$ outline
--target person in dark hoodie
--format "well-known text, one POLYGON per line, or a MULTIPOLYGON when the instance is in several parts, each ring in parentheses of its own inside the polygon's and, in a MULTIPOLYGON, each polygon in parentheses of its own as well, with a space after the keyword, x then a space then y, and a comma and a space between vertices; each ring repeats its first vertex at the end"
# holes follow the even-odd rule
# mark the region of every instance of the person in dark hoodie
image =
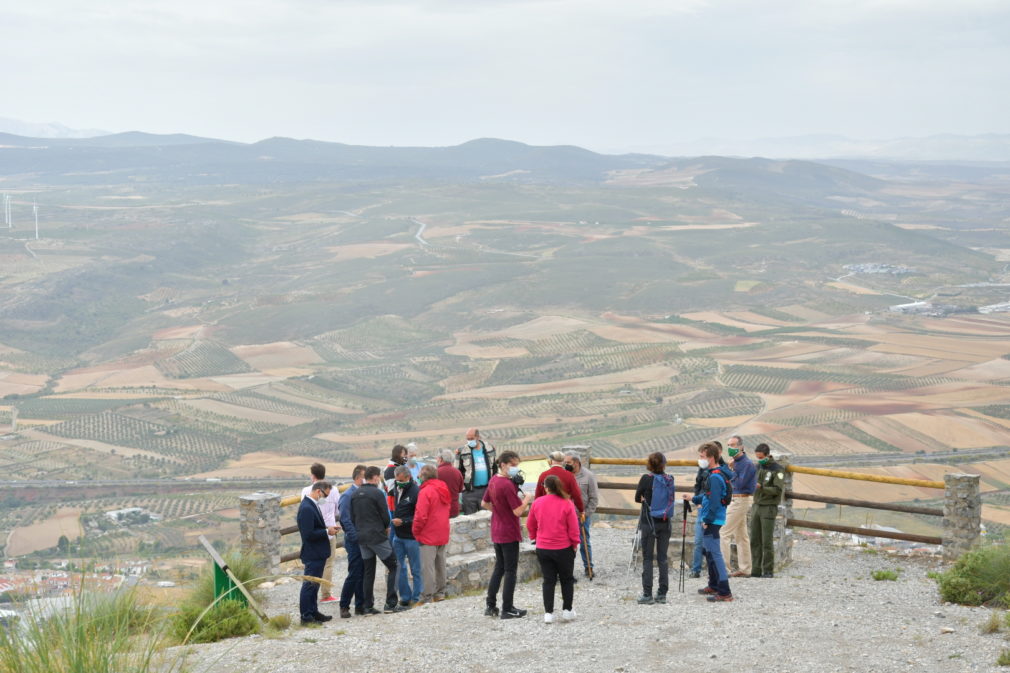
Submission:
MULTIPOLYGON (((702 491, 691 498, 694 503, 702 506, 698 515, 703 527, 703 551, 708 569, 709 581, 706 587, 699 590, 700 594, 706 595, 710 602, 732 601, 733 597, 729 585, 729 578, 721 550, 720 537, 720 530, 726 519, 726 505, 723 501, 728 493, 727 484, 732 478, 732 472, 719 463, 721 453, 720 446, 711 441, 702 445, 699 449, 698 466, 707 472, 702 491)), ((685 494, 684 499, 691 497, 685 494)))
POLYGON ((381 613, 374 606, 374 589, 376 565, 376 558, 382 561, 387 570, 386 582, 387 586, 384 612, 398 612, 404 610, 397 603, 396 581, 398 566, 389 538, 390 519, 386 499, 380 487, 382 480, 382 473, 378 467, 370 466, 365 470, 363 483, 353 495, 351 501, 351 512, 352 522, 357 532, 358 542, 364 565, 363 591, 364 595, 364 614, 372 615, 381 613))
POLYGON ((395 533, 393 540, 393 547, 399 568, 398 584, 401 607, 410 607, 420 599, 423 586, 421 561, 419 544, 415 538, 412 529, 419 489, 417 483, 412 478, 408 465, 398 465, 394 471, 394 487, 390 495, 393 505, 393 514, 392 523, 395 533), (408 561, 410 568, 410 580, 408 580, 408 561))
POLYGON ((420 547, 422 574, 422 591, 418 605, 433 601, 437 602, 444 599, 446 584, 446 547, 450 538, 450 524, 452 497, 449 488, 443 480, 437 477, 437 471, 434 466, 425 465, 420 468, 419 477, 421 482, 411 530, 420 547))

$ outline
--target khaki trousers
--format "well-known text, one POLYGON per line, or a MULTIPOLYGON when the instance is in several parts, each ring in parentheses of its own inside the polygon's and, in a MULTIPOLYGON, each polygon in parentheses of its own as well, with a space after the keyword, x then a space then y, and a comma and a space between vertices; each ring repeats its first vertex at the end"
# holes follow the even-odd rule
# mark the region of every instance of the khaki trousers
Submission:
MULTIPOLYGON (((322 577, 323 581, 320 591, 322 598, 329 598, 333 596, 334 589, 332 583, 333 567, 336 550, 336 541, 335 537, 329 537, 330 555, 326 560, 322 577)), ((339 588, 337 592, 339 595, 339 588)))
POLYGON ((731 538, 736 542, 737 556, 737 569, 741 572, 750 575, 752 571, 752 558, 749 531, 749 515, 753 497, 734 496, 731 503, 727 509, 726 522, 721 530, 721 550, 728 570, 730 565, 731 538))
POLYGON ((421 601, 429 602, 436 598, 444 598, 446 585, 446 545, 441 545, 436 546, 420 544, 422 579, 422 587, 421 601))

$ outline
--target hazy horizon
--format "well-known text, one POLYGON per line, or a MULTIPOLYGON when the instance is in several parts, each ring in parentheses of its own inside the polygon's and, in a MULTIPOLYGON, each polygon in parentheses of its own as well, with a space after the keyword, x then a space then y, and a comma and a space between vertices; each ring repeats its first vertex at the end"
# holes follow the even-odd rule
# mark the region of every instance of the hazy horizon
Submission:
POLYGON ((5 116, 36 123, 54 121, 73 128, 189 134, 249 142, 277 135, 367 145, 446 146, 481 137, 509 138, 536 145, 572 144, 600 151, 654 151, 707 139, 766 139, 828 134, 858 139, 889 139, 954 134, 1010 133, 1010 123, 1004 114, 1010 94, 1000 83, 1010 80, 1010 6, 992 1, 801 2, 782 0, 767 3, 635 0, 615 5, 599 1, 443 0, 322 3, 316 0, 246 4, 180 2, 171 6, 132 0, 107 10, 59 0, 44 5, 10 6, 1 11, 8 37, 0 48, 9 61, 27 65, 5 73, 5 116))

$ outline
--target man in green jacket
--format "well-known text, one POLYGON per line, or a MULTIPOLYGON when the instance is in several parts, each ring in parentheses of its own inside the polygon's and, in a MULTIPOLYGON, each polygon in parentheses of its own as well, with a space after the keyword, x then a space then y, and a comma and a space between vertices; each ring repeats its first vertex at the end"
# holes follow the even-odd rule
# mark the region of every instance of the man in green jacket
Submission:
POLYGON ((752 560, 752 577, 772 578, 774 574, 774 530, 778 507, 785 489, 785 470, 772 459, 768 445, 763 443, 754 448, 758 464, 757 482, 750 525, 750 540, 752 560))

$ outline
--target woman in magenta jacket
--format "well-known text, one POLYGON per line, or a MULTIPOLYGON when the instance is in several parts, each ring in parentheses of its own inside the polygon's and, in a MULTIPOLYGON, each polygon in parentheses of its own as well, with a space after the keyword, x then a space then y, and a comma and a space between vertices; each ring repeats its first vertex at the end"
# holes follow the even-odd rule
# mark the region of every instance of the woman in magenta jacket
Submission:
POLYGON ((562 488, 561 480, 556 475, 549 475, 543 483, 548 494, 533 501, 527 520, 527 527, 530 539, 536 541, 536 552, 542 570, 543 582, 544 622, 554 623, 555 584, 560 579, 563 605, 561 621, 572 621, 576 615, 573 609, 574 586, 573 567, 577 548, 580 543, 579 525, 575 507, 562 488))

